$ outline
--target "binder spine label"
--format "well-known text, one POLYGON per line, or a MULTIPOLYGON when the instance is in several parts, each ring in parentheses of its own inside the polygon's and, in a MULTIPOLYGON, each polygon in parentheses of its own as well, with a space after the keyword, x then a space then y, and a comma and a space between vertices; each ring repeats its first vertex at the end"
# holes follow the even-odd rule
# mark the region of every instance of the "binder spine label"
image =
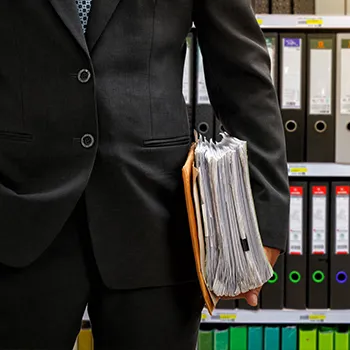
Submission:
POLYGON ((301 109, 301 93, 302 85, 301 87, 302 75, 302 38, 283 38, 283 48, 282 63, 283 67, 282 78, 282 109, 301 109))
POLYGON ((311 49, 310 60, 310 97, 309 103, 311 115, 330 115, 332 111, 331 103, 332 95, 332 39, 311 39, 310 42, 311 49))
POLYGON ((336 186, 336 212, 335 241, 336 239, 335 246, 335 254, 340 255, 345 254, 349 254, 349 202, 350 186, 336 186))
POLYGON ((327 190, 326 186, 313 186, 312 191, 312 210, 313 208, 312 217, 312 254, 322 255, 326 253, 326 222, 327 200, 327 190))
POLYGON ((191 73, 190 69, 191 69, 190 61, 191 57, 190 56, 192 41, 190 37, 187 37, 186 42, 186 53, 184 66, 183 85, 183 93, 186 104, 190 104, 191 99, 190 94, 191 96, 191 89, 190 85, 191 73))
POLYGON ((340 97, 341 113, 343 115, 350 115, 350 63, 349 65, 350 59, 350 39, 343 39, 341 42, 341 85, 340 97))
POLYGON ((290 186, 290 221, 289 244, 289 255, 303 255, 303 213, 303 187, 295 186, 290 186))
POLYGON ((197 58, 198 56, 197 61, 198 68, 197 66, 198 71, 197 84, 197 104, 200 105, 209 105, 210 103, 205 78, 203 59, 200 49, 198 45, 197 58))

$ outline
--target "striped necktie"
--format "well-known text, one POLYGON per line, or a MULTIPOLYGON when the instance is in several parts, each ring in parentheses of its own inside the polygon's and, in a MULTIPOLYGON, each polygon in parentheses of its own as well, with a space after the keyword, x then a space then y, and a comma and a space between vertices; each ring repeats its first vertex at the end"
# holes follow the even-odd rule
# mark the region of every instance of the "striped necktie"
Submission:
POLYGON ((75 0, 77 7, 84 34, 86 31, 88 22, 88 18, 91 8, 91 4, 92 0, 75 0))

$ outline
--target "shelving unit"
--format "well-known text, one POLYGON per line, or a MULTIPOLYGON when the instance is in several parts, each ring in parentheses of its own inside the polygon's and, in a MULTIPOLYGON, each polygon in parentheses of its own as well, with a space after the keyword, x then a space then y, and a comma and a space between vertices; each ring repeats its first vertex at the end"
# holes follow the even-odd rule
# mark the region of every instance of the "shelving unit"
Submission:
POLYGON ((289 176, 298 176, 319 177, 350 177, 350 165, 343 164, 329 163, 288 163, 288 170, 289 176))
MULTIPOLYGON (((350 310, 289 310, 285 309, 283 310, 260 310, 254 311, 233 309, 235 310, 222 310, 216 309, 211 317, 205 309, 202 314, 202 323, 224 323, 247 324, 350 324, 350 310)), ((88 321, 89 317, 87 311, 85 311, 83 320, 88 321)))
POLYGON ((305 15, 270 15, 256 15, 257 20, 262 29, 303 29, 311 28, 334 29, 350 29, 350 16, 327 16, 305 15))
POLYGON ((292 325, 301 324, 350 324, 350 310, 286 310, 259 310, 255 311, 245 310, 215 310, 211 317, 208 312, 202 312, 202 323, 226 323, 249 324, 294 324, 292 325))

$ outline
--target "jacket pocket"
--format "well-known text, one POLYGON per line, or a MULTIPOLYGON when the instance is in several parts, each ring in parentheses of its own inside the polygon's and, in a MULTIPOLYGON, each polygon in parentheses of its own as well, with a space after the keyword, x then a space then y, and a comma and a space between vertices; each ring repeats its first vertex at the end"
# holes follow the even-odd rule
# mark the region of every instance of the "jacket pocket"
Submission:
POLYGON ((158 139, 144 140, 144 146, 147 147, 154 147, 152 148, 161 147, 166 147, 175 146, 188 145, 190 142, 190 137, 188 136, 183 136, 179 137, 167 138, 162 139, 158 139))
POLYGON ((31 142, 33 139, 33 135, 28 133, 13 132, 9 131, 4 131, 0 130, 0 140, 5 140, 21 142, 31 142))

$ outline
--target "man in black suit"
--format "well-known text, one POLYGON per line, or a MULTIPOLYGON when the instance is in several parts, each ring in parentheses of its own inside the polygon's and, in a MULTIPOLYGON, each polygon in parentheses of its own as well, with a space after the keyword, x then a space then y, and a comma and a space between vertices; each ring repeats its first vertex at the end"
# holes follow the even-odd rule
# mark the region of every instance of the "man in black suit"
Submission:
MULTIPOLYGON (((0 274, 0 349, 71 349, 79 330, 84 310, 88 302, 96 349, 153 349, 194 349, 203 305, 194 267, 180 171, 188 153, 192 135, 182 94, 183 50, 184 42, 193 22, 197 28, 211 101, 216 114, 229 133, 248 142, 252 185, 263 242, 272 265, 284 249, 288 225, 289 197, 285 147, 279 107, 270 74, 270 63, 264 40, 248 0, 50 0, 1 0, 0 5, 0 274)), ((244 296, 253 305, 257 290, 244 296)))

